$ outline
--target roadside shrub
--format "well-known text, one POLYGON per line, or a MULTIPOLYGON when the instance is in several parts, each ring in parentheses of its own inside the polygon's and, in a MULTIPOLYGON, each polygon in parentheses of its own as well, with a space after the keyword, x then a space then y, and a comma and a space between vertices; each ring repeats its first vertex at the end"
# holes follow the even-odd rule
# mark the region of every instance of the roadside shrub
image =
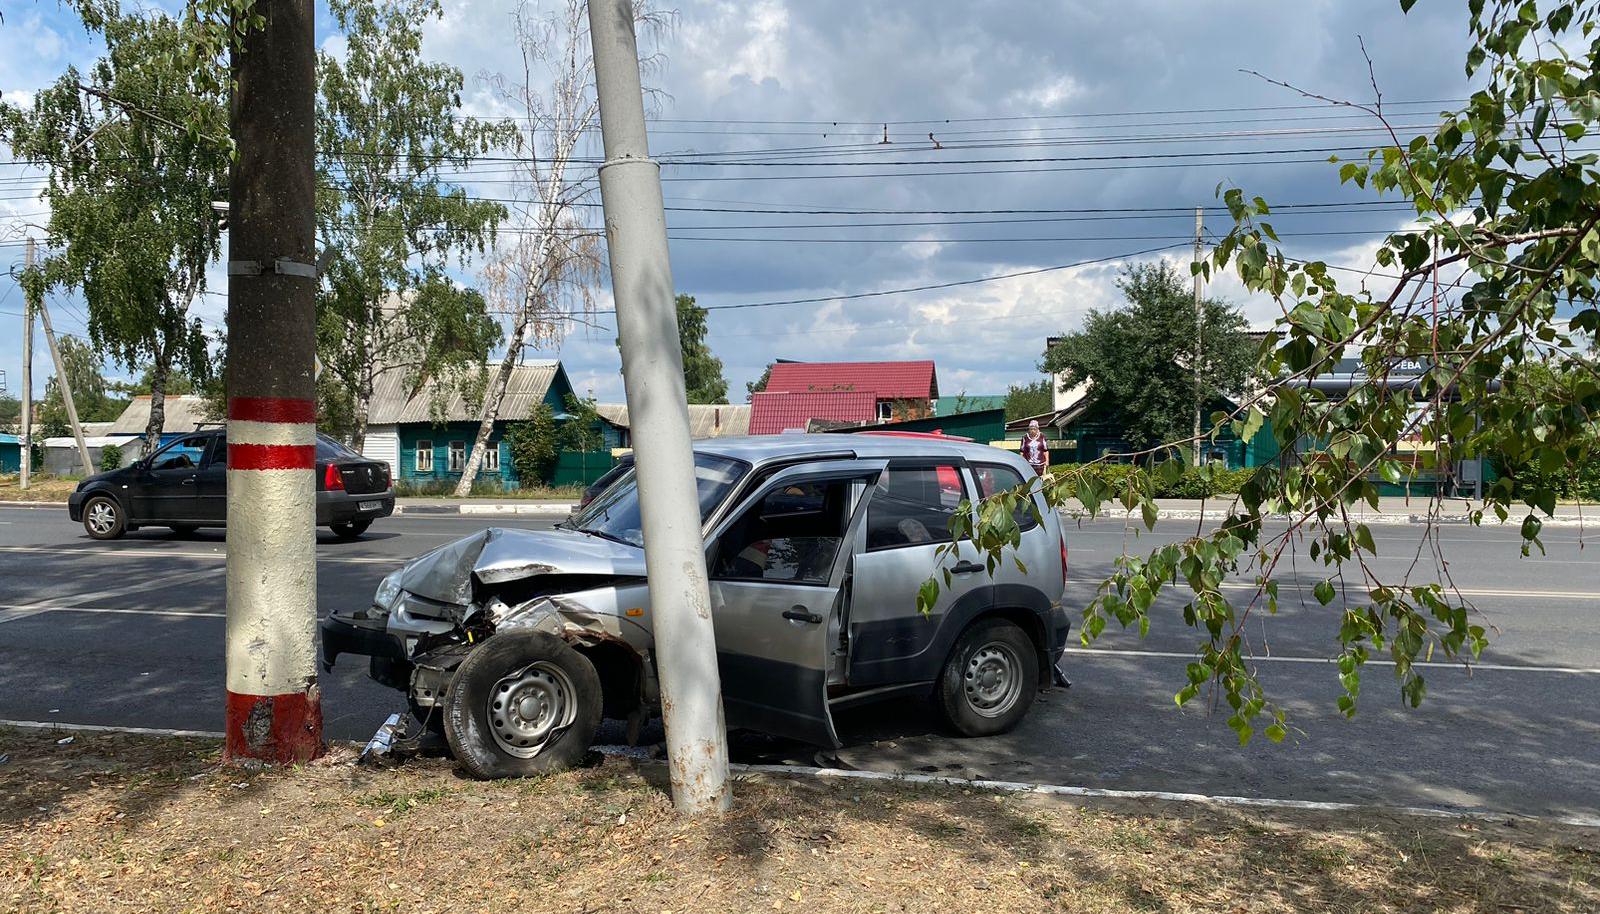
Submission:
MULTIPOLYGON (((1253 473, 1253 469, 1214 469, 1209 485, 1203 480, 1199 470, 1188 468, 1178 480, 1169 485, 1156 478, 1154 495, 1158 498, 1178 498, 1193 499, 1236 494, 1253 473)), ((1114 497, 1119 497, 1124 490, 1126 479, 1134 468, 1127 464, 1065 464, 1052 466, 1051 471, 1059 475, 1072 474, 1075 479, 1091 477, 1105 483, 1114 497)), ((1068 480, 1069 491, 1075 495, 1075 484, 1068 480)))
POLYGON ((511 463, 520 481, 526 486, 549 480, 553 471, 558 451, 558 431, 553 412, 548 404, 541 403, 531 411, 527 420, 508 424, 504 437, 509 453, 511 463))
POLYGON ((106 472, 120 468, 124 460, 120 446, 108 444, 101 447, 99 458, 99 471, 106 472))

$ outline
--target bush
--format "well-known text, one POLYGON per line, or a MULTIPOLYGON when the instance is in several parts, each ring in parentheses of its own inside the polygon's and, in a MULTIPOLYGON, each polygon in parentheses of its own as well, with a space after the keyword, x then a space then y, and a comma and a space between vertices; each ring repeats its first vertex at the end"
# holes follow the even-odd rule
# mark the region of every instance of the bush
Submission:
MULTIPOLYGON (((1182 498, 1191 499, 1236 494, 1253 473, 1254 469, 1214 469, 1209 486, 1203 481, 1200 471, 1188 467, 1177 481, 1168 484, 1156 477, 1154 495, 1158 498, 1182 498)), ((1075 494, 1074 478, 1093 477, 1106 484, 1114 498, 1119 498, 1124 490, 1126 480, 1135 467, 1127 464, 1065 464, 1050 467, 1054 474, 1071 476, 1066 482, 1068 494, 1075 494)))
POLYGON ((108 444, 101 447, 99 458, 99 471, 106 472, 122 467, 123 457, 120 446, 108 444))

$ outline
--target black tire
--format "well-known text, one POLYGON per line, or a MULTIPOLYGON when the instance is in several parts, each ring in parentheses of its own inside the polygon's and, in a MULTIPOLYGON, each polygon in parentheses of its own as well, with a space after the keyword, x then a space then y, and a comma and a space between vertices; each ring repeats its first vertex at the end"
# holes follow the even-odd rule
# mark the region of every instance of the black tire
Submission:
POLYGON ((172 531, 179 536, 186 537, 194 534, 198 529, 198 525, 190 524, 171 524, 169 526, 172 531))
POLYGON ((371 524, 371 519, 364 519, 354 521, 334 523, 330 526, 335 535, 342 539, 357 539, 368 530, 371 524))
POLYGON ((109 495, 94 495, 83 504, 83 525, 88 535, 95 540, 110 540, 122 537, 127 527, 126 514, 118 501, 109 495))
POLYGON ((1001 619, 985 619, 973 624, 958 640, 940 676, 936 698, 942 716, 957 733, 966 736, 987 736, 1008 732, 1020 723, 1036 698, 1040 674, 1037 649, 1027 634, 1017 624, 1001 619))
POLYGON ((446 694, 442 711, 446 737, 453 755, 471 777, 482 779, 528 776, 567 769, 582 762, 601 719, 603 694, 599 677, 589 661, 556 636, 542 632, 504 632, 491 637, 468 656, 459 667, 446 694), (507 710, 522 708, 530 695, 551 694, 525 684, 527 678, 508 685, 505 681, 520 673, 525 677, 565 678, 562 690, 570 703, 570 722, 563 727, 552 728, 542 747, 530 746, 535 755, 518 755, 504 747, 522 731, 515 730, 517 715, 491 718, 491 700, 498 689, 509 689, 507 710))

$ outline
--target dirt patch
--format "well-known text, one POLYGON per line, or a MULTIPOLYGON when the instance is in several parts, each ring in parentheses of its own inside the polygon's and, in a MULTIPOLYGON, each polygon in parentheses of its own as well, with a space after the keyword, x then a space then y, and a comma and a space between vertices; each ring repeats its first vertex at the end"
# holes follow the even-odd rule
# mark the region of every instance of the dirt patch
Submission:
POLYGON ((443 762, 414 763, 392 772, 354 768, 348 748, 306 768, 253 772, 219 767, 215 742, 81 733, 62 746, 64 734, 1 730, 0 910, 23 912, 479 912, 926 912, 930 911, 1417 912, 1595 911, 1600 908, 1600 832, 1547 826, 1404 819, 1378 815, 1285 814, 1161 805, 1121 808, 939 787, 755 778, 739 782, 735 811, 715 820, 688 823, 674 815, 656 767, 614 758, 588 769, 533 780, 484 784, 463 780, 443 762))
POLYGON ((69 496, 75 489, 80 480, 46 475, 30 475, 28 490, 21 489, 19 477, 15 474, 10 475, 0 475, 0 501, 21 501, 65 504, 69 496))

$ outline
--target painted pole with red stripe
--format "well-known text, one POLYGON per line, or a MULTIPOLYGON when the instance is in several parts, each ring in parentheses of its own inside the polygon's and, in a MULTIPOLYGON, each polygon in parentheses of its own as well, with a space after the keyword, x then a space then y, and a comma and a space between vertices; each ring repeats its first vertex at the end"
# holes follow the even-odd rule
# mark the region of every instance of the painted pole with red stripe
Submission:
POLYGON ((292 763, 308 760, 322 753, 322 721, 316 662, 315 294, 314 217, 314 39, 312 0, 258 0, 251 11, 265 16, 264 27, 247 30, 233 56, 236 87, 232 97, 231 128, 237 147, 229 204, 228 387, 225 759, 292 763))

